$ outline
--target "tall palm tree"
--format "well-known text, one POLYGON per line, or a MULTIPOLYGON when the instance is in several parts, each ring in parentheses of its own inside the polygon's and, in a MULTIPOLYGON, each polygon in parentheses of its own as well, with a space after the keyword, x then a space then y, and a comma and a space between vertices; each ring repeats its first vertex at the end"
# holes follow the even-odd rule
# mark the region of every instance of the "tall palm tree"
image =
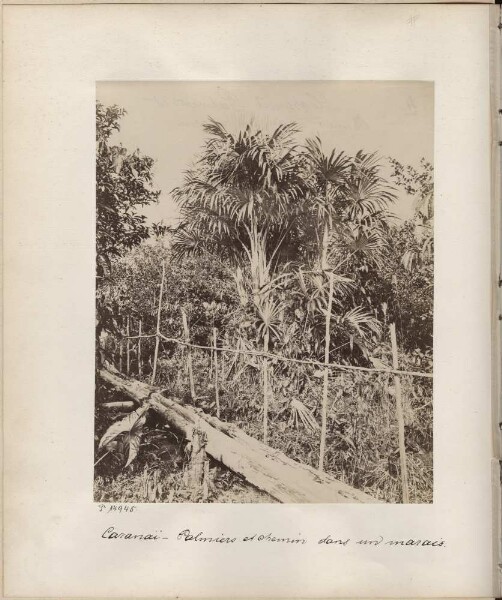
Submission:
POLYGON ((335 148, 328 157, 323 153, 321 138, 307 139, 304 155, 307 168, 307 177, 310 189, 309 206, 315 234, 316 252, 314 263, 314 268, 324 272, 328 267, 328 253, 330 232, 338 225, 340 209, 345 198, 347 187, 347 181, 350 165, 350 158, 343 151, 338 153, 335 148))
MULTIPOLYGON (((249 275, 253 303, 262 326, 256 331, 263 342, 263 352, 268 354, 270 337, 274 330, 272 323, 277 307, 269 284, 277 266, 296 251, 294 228, 307 187, 299 169, 299 155, 293 140, 299 129, 294 123, 280 125, 271 135, 248 126, 236 135, 229 133, 221 123, 211 119, 203 127, 208 136, 200 157, 193 169, 187 172, 182 186, 174 190, 173 196, 180 205, 183 221, 175 236, 173 250, 175 255, 208 251, 228 258, 234 265, 239 294, 242 300, 242 273, 244 268, 249 275)), ((264 397, 264 440, 267 441, 268 419, 268 361, 264 356, 263 367, 264 397)))
POLYGON ((293 141, 298 129, 294 123, 280 125, 271 135, 252 129, 250 125, 236 135, 229 133, 222 124, 211 119, 202 127, 209 134, 200 157, 193 169, 187 172, 183 185, 173 191, 174 198, 181 205, 182 223, 174 239, 173 250, 177 255, 207 251, 228 257, 238 266, 249 268, 253 295, 258 295, 260 290, 269 280, 274 268, 292 249, 289 233, 307 186, 298 171, 298 153, 293 141))
MULTIPOLYGON (((320 310, 324 317, 324 351, 323 388, 321 414, 321 436, 319 462, 319 470, 323 470, 326 439, 329 367, 330 357, 332 313, 335 279, 342 284, 341 289, 346 289, 346 281, 340 281, 341 267, 356 254, 364 254, 376 263, 382 258, 380 251, 385 239, 381 232, 385 227, 388 206, 393 200, 392 191, 380 174, 378 159, 375 154, 367 154, 361 151, 352 159, 343 153, 333 150, 329 156, 323 153, 321 141, 318 137, 307 141, 304 155, 309 174, 311 215, 317 242, 314 249, 314 280, 323 296, 318 299, 320 310)), ((362 332, 359 322, 375 332, 378 328, 375 319, 357 306, 337 318, 338 325, 342 322, 362 332)))
POLYGON ((335 148, 329 155, 324 153, 319 137, 307 140, 303 155, 310 192, 309 199, 309 214, 306 220, 314 233, 311 237, 315 242, 310 252, 314 268, 322 272, 338 263, 341 256, 346 260, 348 255, 365 254, 373 262, 379 258, 379 252, 384 244, 390 216, 389 207, 395 200, 393 189, 381 175, 381 167, 377 154, 360 151, 354 157, 350 157, 342 151, 338 153, 335 148))

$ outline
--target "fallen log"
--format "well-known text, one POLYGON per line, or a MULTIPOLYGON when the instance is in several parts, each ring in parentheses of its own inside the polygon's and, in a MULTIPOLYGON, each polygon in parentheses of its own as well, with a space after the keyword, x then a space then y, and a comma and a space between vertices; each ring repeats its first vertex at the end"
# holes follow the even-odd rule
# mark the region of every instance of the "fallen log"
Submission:
POLYGON ((100 372, 100 377, 125 395, 142 404, 146 403, 175 429, 184 435, 187 440, 191 439, 195 428, 204 432, 207 436, 206 453, 233 471, 241 475, 251 484, 283 503, 379 503, 376 499, 311 467, 299 463, 289 458, 285 454, 266 445, 248 435, 237 427, 205 414, 200 410, 165 397, 154 387, 103 368, 100 372))

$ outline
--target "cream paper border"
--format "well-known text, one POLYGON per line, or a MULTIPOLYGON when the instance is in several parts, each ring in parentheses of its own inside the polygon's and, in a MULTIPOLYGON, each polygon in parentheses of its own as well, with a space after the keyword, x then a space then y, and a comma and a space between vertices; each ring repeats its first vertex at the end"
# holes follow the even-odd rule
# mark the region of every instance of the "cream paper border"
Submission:
POLYGON ((502 594, 502 460, 502 389, 501 385, 502 367, 502 348, 501 344, 502 320, 502 274, 501 267, 502 245, 501 228, 502 224, 501 215, 502 192, 501 187, 501 163, 502 157, 500 143, 502 139, 502 130, 501 126, 502 114, 500 64, 501 58, 501 39, 502 33, 499 27, 501 15, 500 7, 494 7, 491 11, 490 41, 491 45, 491 69, 492 169, 492 372, 492 436, 493 450, 492 473, 493 516, 492 531, 494 551, 494 595, 499 598, 502 594))
MULTIPOLYGON (((78 0, 4 0, 3 5, 70 5, 87 4, 91 5, 108 4, 137 4, 141 5, 156 4, 201 4, 200 0, 186 0, 182 3, 177 0, 137 0, 125 2, 122 0, 87 0, 84 3, 78 0)), ((458 3, 465 4, 494 4, 494 0, 392 0, 337 0, 336 4, 378 4, 382 3, 387 4, 440 4, 458 3)), ((263 0, 262 4, 285 4, 290 3, 290 0, 263 0)), ((323 4, 331 3, 330 0, 304 0, 303 4, 323 4)), ((238 4, 257 4, 252 0, 240 0, 238 4)), ((228 4, 235 3, 235 0, 219 0, 219 3, 228 4)))
POLYGON ((4 6, 5 302, 4 428, 5 432, 4 581, 6 596, 171 597, 339 597, 488 596, 492 594, 490 394, 490 203, 489 8, 485 6, 102 6, 4 6), (94 350, 94 84, 100 80, 397 80, 435 81, 436 252, 435 279, 435 476, 434 505, 289 505, 140 505, 134 515, 105 516, 92 501, 94 350), (176 543, 176 534, 185 527, 211 535, 260 533, 301 534, 312 542, 304 546, 215 546, 176 543), (354 539, 375 537, 444 539, 447 545, 441 548, 323 547, 314 542, 329 533, 354 539), (123 531, 162 531, 171 538, 161 545, 101 539, 101 532, 111 524, 123 531))

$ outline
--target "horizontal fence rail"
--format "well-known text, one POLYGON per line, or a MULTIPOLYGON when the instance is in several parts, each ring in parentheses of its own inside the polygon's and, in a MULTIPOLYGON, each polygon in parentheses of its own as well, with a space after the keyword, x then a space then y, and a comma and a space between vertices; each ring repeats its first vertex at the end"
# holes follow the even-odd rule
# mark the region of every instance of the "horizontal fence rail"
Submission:
POLYGON ((334 370, 360 371, 376 373, 383 373, 401 375, 405 375, 414 377, 433 378, 433 374, 425 372, 411 371, 390 368, 388 369, 367 367, 351 365, 346 365, 330 362, 328 366, 323 362, 311 360, 286 357, 278 354, 268 352, 249 350, 241 350, 223 347, 208 346, 196 344, 179 339, 166 336, 160 333, 158 334, 154 334, 130 336, 124 335, 121 339, 135 339, 154 338, 158 336, 165 341, 196 349, 223 352, 235 354, 242 354, 259 357, 265 357, 282 361, 321 367, 323 368, 327 367, 334 370))

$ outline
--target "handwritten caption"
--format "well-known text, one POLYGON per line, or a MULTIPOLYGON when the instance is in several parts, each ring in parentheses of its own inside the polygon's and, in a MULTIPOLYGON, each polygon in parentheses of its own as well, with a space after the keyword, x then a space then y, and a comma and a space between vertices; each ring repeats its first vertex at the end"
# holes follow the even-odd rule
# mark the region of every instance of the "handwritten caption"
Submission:
POLYGON ((436 539, 417 538, 387 539, 380 535, 373 539, 355 539, 340 537, 330 534, 315 538, 308 538, 300 535, 291 537, 287 536, 276 535, 271 532, 263 533, 254 532, 244 536, 233 536, 222 534, 214 536, 207 535, 202 531, 193 531, 187 528, 170 537, 165 535, 162 530, 156 530, 152 532, 142 532, 122 531, 113 526, 109 526, 102 532, 101 537, 106 540, 122 540, 159 541, 173 539, 177 542, 185 543, 220 544, 237 544, 241 543, 252 544, 256 543, 267 544, 296 545, 315 544, 327 546, 340 546, 344 547, 352 545, 377 546, 431 547, 438 548, 445 547, 445 542, 442 538, 436 539))
MULTIPOLYGON (((442 538, 430 538, 419 536, 415 537, 395 538, 379 535, 367 538, 351 538, 330 533, 320 536, 306 536, 299 534, 292 536, 282 535, 271 532, 251 532, 246 535, 235 536, 222 533, 218 535, 209 535, 202 531, 197 531, 187 528, 169 535, 160 529, 151 531, 127 531, 112 525, 106 527, 101 534, 101 539, 108 540, 145 541, 156 542, 167 540, 171 540, 177 543, 214 544, 224 545, 233 544, 248 544, 300 546, 309 544, 314 545, 338 547, 358 546, 379 547, 377 546, 446 548, 446 541, 442 538)), ((134 513, 138 507, 130 504, 97 504, 98 511, 105 514, 134 513)))

